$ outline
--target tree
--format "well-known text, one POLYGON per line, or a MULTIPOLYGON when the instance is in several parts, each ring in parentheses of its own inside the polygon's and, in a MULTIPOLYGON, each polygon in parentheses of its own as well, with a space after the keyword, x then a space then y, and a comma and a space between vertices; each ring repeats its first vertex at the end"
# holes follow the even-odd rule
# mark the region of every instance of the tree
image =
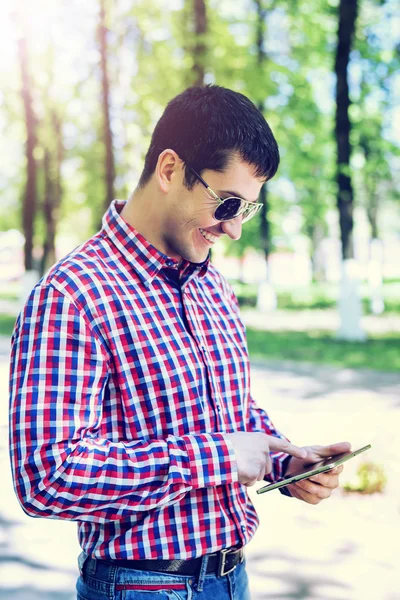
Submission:
POLYGON ((343 259, 353 258, 354 254, 352 234, 353 230, 353 191, 350 173, 350 158, 351 152, 350 135, 351 125, 349 115, 349 109, 350 103, 348 77, 348 68, 358 9, 358 0, 340 0, 339 9, 338 40, 335 61, 336 87, 336 111, 335 132, 337 148, 337 180, 338 190, 337 195, 343 259))
MULTIPOLYGON (((261 189, 259 200, 263 205, 259 215, 260 223, 260 237, 261 245, 265 258, 267 266, 267 278, 269 277, 268 262, 271 246, 270 233, 269 208, 267 184, 264 184, 261 189)), ((264 46, 265 30, 265 22, 267 14, 267 10, 263 4, 263 0, 255 0, 256 12, 257 12, 256 29, 257 64, 257 70, 261 72, 265 69, 267 56, 264 46)), ((262 113, 264 110, 264 99, 258 101, 258 108, 262 113)))
POLYGON ((321 250, 321 244, 328 231, 326 216, 327 210, 335 203, 334 170, 334 144, 330 120, 330 101, 323 92, 324 85, 328 84, 331 73, 330 58, 335 39, 332 32, 336 18, 324 0, 301 0, 295 3, 290 3, 287 8, 289 19, 290 60, 292 67, 288 81, 294 91, 289 96, 284 110, 283 121, 288 121, 288 127, 284 129, 283 147, 286 152, 283 160, 288 176, 294 186, 297 203, 301 208, 302 218, 302 232, 308 237, 313 281, 325 279, 325 262, 321 250))
MULTIPOLYGON (((252 99, 260 111, 264 114, 268 97, 276 92, 276 85, 269 77, 271 69, 275 67, 274 61, 270 59, 266 50, 267 20, 268 15, 273 12, 279 0, 272 0, 268 3, 264 0, 253 0, 252 5, 254 10, 249 21, 251 25, 250 32, 249 48, 243 49, 233 47, 234 36, 229 36, 229 21, 227 21, 228 32, 221 31, 215 44, 221 44, 221 40, 225 41, 228 60, 224 65, 219 61, 217 62, 219 78, 223 84, 240 89, 252 99), (232 64, 237 64, 240 70, 231 72, 232 64), (238 84, 238 71, 243 80, 238 84)), ((261 187, 259 200, 263 205, 258 217, 244 227, 240 241, 226 243, 228 250, 242 258, 247 247, 261 248, 265 256, 267 278, 269 277, 268 262, 272 244, 271 240, 270 205, 267 183, 261 187)), ((219 54, 222 54, 222 49, 218 45, 219 54)))
POLYGON ((59 211, 62 199, 62 184, 61 169, 64 152, 62 134, 62 122, 59 114, 58 107, 53 107, 50 111, 48 117, 48 134, 47 143, 44 152, 44 188, 43 211, 45 226, 45 233, 41 269, 41 275, 52 266, 56 261, 56 229, 59 218, 59 211))
POLYGON ((371 230, 371 239, 381 238, 379 230, 379 214, 383 205, 395 196, 395 185, 392 165, 396 156, 400 156, 400 150, 387 136, 386 128, 391 105, 395 104, 392 98, 393 81, 399 70, 399 52, 389 40, 384 41, 377 36, 375 28, 377 22, 390 19, 390 2, 379 3, 374 0, 364 0, 358 21, 359 25, 356 31, 356 56, 359 64, 360 76, 359 95, 357 105, 352 112, 352 118, 354 130, 353 140, 358 154, 357 183, 357 202, 365 207, 371 230))
POLYGON ((194 76, 193 85, 198 86, 204 85, 205 69, 207 50, 205 38, 207 31, 207 17, 205 0, 193 0, 194 28, 193 64, 192 69, 194 76))
POLYGON ((337 181, 338 187, 337 204, 339 211, 342 251, 342 278, 339 302, 339 309, 341 324, 338 337, 342 339, 363 341, 366 337, 360 324, 362 310, 358 289, 358 276, 350 259, 354 258, 353 237, 353 190, 350 172, 350 161, 351 149, 350 134, 351 126, 349 114, 350 103, 348 77, 348 67, 358 11, 358 0, 340 0, 339 13, 338 39, 335 63, 336 83, 336 116, 335 129, 337 148, 337 181))
POLYGON ((21 32, 18 44, 19 58, 22 82, 22 90, 21 90, 24 109, 26 128, 26 155, 27 173, 23 204, 22 214, 23 230, 25 238, 24 260, 26 272, 34 270, 32 253, 33 247, 34 224, 37 202, 37 165, 34 153, 37 141, 37 136, 36 132, 37 122, 34 112, 32 96, 32 82, 29 67, 28 36, 25 20, 25 13, 23 3, 19 3, 16 16, 18 20, 21 32))
POLYGON ((107 65, 108 61, 107 40, 106 9, 105 0, 100 0, 100 7, 98 33, 99 37, 100 53, 100 60, 102 80, 102 97, 103 119, 103 135, 105 151, 105 167, 106 195, 104 205, 106 211, 114 197, 114 186, 115 172, 113 146, 113 139, 110 121, 110 89, 107 65))

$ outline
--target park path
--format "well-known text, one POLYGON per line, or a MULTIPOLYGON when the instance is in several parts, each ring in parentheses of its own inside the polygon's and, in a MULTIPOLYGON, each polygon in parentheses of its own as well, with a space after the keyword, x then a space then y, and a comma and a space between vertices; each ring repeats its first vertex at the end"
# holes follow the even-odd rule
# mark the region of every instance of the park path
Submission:
MULTIPOLYGON (((384 465, 389 480, 385 494, 372 496, 346 496, 338 489, 329 501, 313 506, 285 497, 276 491, 258 497, 252 487, 250 493, 260 516, 260 527, 247 549, 248 570, 254 600, 274 599, 325 600, 400 600, 400 470, 398 464, 398 432, 400 424, 400 375, 358 370, 340 369, 296 363, 252 362, 252 392, 260 406, 267 409, 276 426, 297 444, 321 443, 348 440, 355 446, 371 443, 368 459, 384 465)), ((79 552, 74 523, 26 517, 15 499, 9 472, 7 447, 8 393, 8 340, 0 337, 0 387, 2 401, 0 405, 0 469, 2 484, 0 520, 0 600, 73 600, 77 573, 76 558, 79 552)), ((359 457, 346 466, 342 481, 354 480, 356 468, 364 458, 359 457)))
MULTIPOLYGON (((339 330, 340 326, 340 317, 337 309, 305 309, 300 311, 290 310, 277 310, 269 312, 261 312, 256 309, 246 307, 241 309, 241 315, 247 327, 268 331, 302 331, 321 330, 335 332, 339 330)), ((378 334, 383 335, 389 333, 400 333, 400 316, 394 312, 381 315, 363 315, 361 319, 361 326, 367 334, 378 334)))

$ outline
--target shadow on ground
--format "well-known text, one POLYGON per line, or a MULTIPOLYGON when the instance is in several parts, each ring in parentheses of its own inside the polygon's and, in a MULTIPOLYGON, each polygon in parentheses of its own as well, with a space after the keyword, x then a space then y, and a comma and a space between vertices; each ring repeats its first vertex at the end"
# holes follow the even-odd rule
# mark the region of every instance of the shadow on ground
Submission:
MULTIPOLYGON (((289 554, 279 553, 275 552, 273 556, 269 557, 262 553, 255 553, 251 555, 251 575, 269 581, 276 581, 282 583, 282 592, 277 592, 275 585, 273 591, 269 592, 267 583, 265 592, 259 592, 254 594, 255 600, 261 600, 272 598, 277 600, 281 598, 288 600, 294 599, 299 600, 305 600, 311 598, 317 598, 321 597, 321 586, 324 590, 329 589, 329 600, 336 600, 334 595, 336 588, 339 594, 337 600, 343 600, 343 590, 348 590, 349 586, 331 577, 326 577, 326 571, 329 567, 324 560, 312 560, 308 557, 300 558, 289 554), (310 576, 309 574, 302 576, 295 572, 294 565, 301 565, 302 563, 309 566, 310 564, 315 565, 314 571, 316 575, 310 576), (285 564, 285 571, 281 573, 274 572, 267 563, 273 560, 285 564)), ((348 548, 350 554, 354 549, 348 548)))
MULTIPOLYGON (((318 369, 313 363, 300 363, 288 361, 278 361, 254 359, 251 365, 256 369, 265 369, 266 367, 275 373, 292 378, 309 378, 309 382, 304 382, 298 396, 302 399, 311 401, 316 400, 323 403, 323 396, 329 395, 333 391, 337 393, 345 391, 365 390, 366 389, 384 396, 398 397, 398 391, 400 383, 400 374, 362 369, 347 369, 318 365, 318 369)), ((283 384, 275 388, 276 394, 284 394, 290 392, 292 388, 286 388, 283 384)), ((394 402, 393 408, 400 408, 400 399, 394 402)))
POLYGON ((77 596, 67 592, 61 592, 54 590, 50 590, 44 591, 35 589, 30 586, 23 586, 16 588, 9 588, 6 590, 0 590, 0 600, 73 600, 77 596))

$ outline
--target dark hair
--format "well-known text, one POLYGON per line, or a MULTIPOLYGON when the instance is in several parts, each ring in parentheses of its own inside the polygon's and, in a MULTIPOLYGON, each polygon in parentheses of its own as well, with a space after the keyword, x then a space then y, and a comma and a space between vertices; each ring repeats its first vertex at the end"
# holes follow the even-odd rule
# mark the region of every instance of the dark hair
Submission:
MULTIPOLYGON (((139 183, 140 188, 146 184, 154 172, 159 154, 167 148, 173 149, 183 161, 200 173, 206 169, 222 172, 226 167, 232 152, 238 152, 244 161, 255 167, 255 177, 270 179, 275 175, 279 164, 279 153, 278 146, 270 128, 263 115, 251 101, 244 95, 216 85, 208 85, 203 87, 191 87, 171 100, 166 107, 154 130, 139 183)), ((196 177, 186 166, 184 184, 191 189, 196 181, 196 177)))

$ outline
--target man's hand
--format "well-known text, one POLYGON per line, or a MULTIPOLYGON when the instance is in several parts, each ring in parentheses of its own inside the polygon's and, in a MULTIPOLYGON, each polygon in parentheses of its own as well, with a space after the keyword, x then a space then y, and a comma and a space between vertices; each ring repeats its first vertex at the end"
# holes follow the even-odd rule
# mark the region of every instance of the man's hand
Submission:
MULTIPOLYGON (((292 496, 311 504, 318 504, 320 501, 329 497, 334 489, 338 487, 339 483, 339 475, 343 470, 343 464, 329 471, 287 486, 292 496)), ((318 462, 325 459, 351 450, 351 444, 347 442, 343 442, 325 446, 310 446, 302 448, 307 452, 306 458, 300 459, 295 457, 290 459, 289 465, 285 475, 287 476, 300 470, 306 465, 318 462)))
POLYGON ((275 451, 287 453, 300 460, 305 459, 307 455, 306 450, 292 444, 279 438, 262 433, 256 432, 237 432, 223 436, 233 443, 238 470, 239 478, 239 482, 247 486, 252 486, 258 481, 262 481, 267 474, 271 472, 272 468, 271 459, 269 453, 275 451))

